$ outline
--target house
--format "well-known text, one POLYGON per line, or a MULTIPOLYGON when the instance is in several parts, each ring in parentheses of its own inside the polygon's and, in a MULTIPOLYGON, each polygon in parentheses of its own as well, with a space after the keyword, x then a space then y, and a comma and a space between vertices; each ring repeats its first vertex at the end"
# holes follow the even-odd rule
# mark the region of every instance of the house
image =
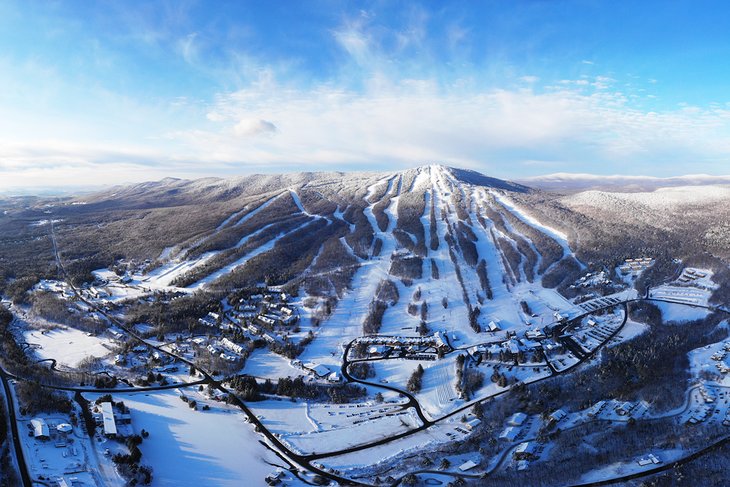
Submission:
POLYGON ((512 454, 515 460, 532 460, 537 458, 536 444, 533 442, 523 442, 518 445, 515 449, 512 454))
POLYGON ((661 462, 654 454, 649 454, 646 458, 642 458, 637 461, 638 465, 643 467, 648 465, 657 464, 661 462))
POLYGON ((313 373, 318 377, 322 378, 328 376, 330 373, 330 369, 323 365, 310 362, 307 363, 303 364, 304 369, 309 371, 313 373))
POLYGON ((33 429, 33 435, 35 439, 42 440, 46 440, 50 439, 49 428, 47 424, 43 419, 39 418, 35 418, 31 420, 31 425, 33 429))
POLYGON ((479 464, 471 460, 469 460, 464 463, 457 468, 462 472, 465 472, 472 469, 477 466, 479 464))
POLYGON ((478 418, 474 417, 466 422, 464 426, 468 429, 466 430, 472 431, 481 424, 482 421, 478 418))
POLYGON ((520 428, 513 426, 509 426, 500 434, 499 439, 505 440, 511 442, 515 440, 520 431, 520 428))
POLYGON ((561 409, 558 409, 549 415, 549 418, 550 422, 554 422, 555 423, 559 422, 567 416, 567 413, 561 409))
POLYGON ((327 380, 330 382, 334 383, 338 383, 342 381, 342 379, 341 375, 337 372, 332 372, 327 376, 327 380))
POLYGON ((499 322, 494 320, 489 322, 488 327, 490 332, 496 332, 501 330, 500 325, 499 327, 499 322))
POLYGON ((108 330, 112 337, 118 340, 122 340, 124 338, 124 334, 119 330, 115 328, 112 327, 108 329, 108 330))
POLYGON ((520 351, 519 345, 517 341, 513 339, 512 339, 507 342, 507 345, 510 353, 514 355, 518 355, 520 351))
POLYGON ((102 417, 103 423, 104 435, 108 437, 115 437, 117 433, 116 421, 114 415, 112 404, 111 402, 102 402, 101 405, 102 417))
POLYGON ((606 404, 606 401, 600 400, 602 401, 599 401, 589 408, 588 412, 588 416, 593 417, 594 417, 601 413, 606 404))
POLYGON ((229 339, 224 337, 221 341, 221 345, 230 351, 240 355, 243 354, 244 350, 242 346, 237 344, 233 342, 229 339))
POLYGON ((526 420, 527 419, 527 415, 526 414, 521 412, 517 412, 510 417, 508 421, 508 424, 514 426, 522 426, 526 420))
POLYGON ((625 416, 629 415, 632 410, 634 409, 635 405, 632 403, 627 401, 618 405, 615 409, 616 413, 621 416, 625 416))

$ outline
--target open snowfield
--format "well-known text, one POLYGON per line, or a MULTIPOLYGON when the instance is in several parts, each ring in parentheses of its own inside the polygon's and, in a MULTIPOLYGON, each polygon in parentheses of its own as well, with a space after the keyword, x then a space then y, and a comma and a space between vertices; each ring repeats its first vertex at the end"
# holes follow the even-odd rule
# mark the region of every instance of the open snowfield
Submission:
POLYGON ((121 400, 130 408, 133 428, 138 432, 144 429, 150 432, 150 436, 140 446, 143 456, 143 463, 152 465, 154 469, 153 486, 223 486, 264 485, 263 479, 276 468, 270 464, 284 466, 283 462, 273 453, 259 443, 260 436, 255 433, 252 426, 244 422, 243 414, 234 409, 224 409, 213 404, 211 411, 195 411, 179 398, 174 389, 147 394, 142 393, 114 395, 115 400, 121 400))
POLYGON ((672 450, 651 450, 647 451, 645 457, 652 453, 661 463, 657 465, 651 464, 644 466, 638 465, 638 460, 642 458, 641 456, 631 460, 617 463, 593 470, 585 474, 581 478, 581 482, 597 482, 603 480, 624 476, 655 468, 656 467, 677 460, 687 453, 681 449, 674 449, 672 450))
POLYGON ((362 417, 344 418, 338 428, 324 431, 289 435, 282 438, 297 451, 304 453, 319 453, 340 450, 368 443, 389 437, 415 428, 422 425, 415 412, 412 408, 401 414, 390 416, 381 415, 376 416, 369 412, 362 413, 362 417))
POLYGON ((246 360, 243 373, 256 377, 274 378, 306 376, 306 372, 299 368, 294 367, 290 364, 290 360, 272 352, 265 348, 254 350, 246 360))
POLYGON ((468 435, 461 432, 455 428, 463 429, 463 424, 457 419, 439 423, 427 429, 400 439, 362 451, 327 458, 318 461, 324 465, 341 470, 360 469, 368 470, 371 466, 386 462, 393 457, 404 453, 418 455, 430 446, 441 444, 452 441, 461 441, 468 435))
POLYGON ((94 336, 87 336, 84 332, 71 328, 65 329, 56 329, 43 333, 39 331, 29 331, 24 334, 25 339, 30 345, 38 345, 34 350, 39 359, 54 359, 60 364, 71 368, 78 366, 81 361, 88 357, 103 357, 111 353, 105 340, 94 336))
POLYGON ((452 354, 441 360, 429 361, 423 361, 400 359, 381 360, 371 362, 376 375, 372 382, 387 381, 388 385, 405 390, 409 378, 419 364, 423 366, 424 372, 421 391, 415 395, 419 402, 425 414, 432 419, 442 416, 464 404, 463 400, 459 399, 455 390, 456 378, 456 354, 452 354))
POLYGON ((703 308, 697 308, 685 305, 662 302, 652 302, 661 310, 662 314, 663 320, 667 322, 684 322, 704 319, 709 313, 709 311, 703 308))

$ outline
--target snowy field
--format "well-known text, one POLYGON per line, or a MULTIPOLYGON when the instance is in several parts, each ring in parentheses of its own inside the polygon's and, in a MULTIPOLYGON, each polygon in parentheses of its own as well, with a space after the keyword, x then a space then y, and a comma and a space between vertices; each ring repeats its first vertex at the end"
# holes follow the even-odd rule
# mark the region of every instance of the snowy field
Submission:
POLYGON ((29 331, 24 334, 26 342, 35 346, 34 353, 41 359, 54 359, 60 364, 71 368, 78 366, 81 361, 88 357, 104 357, 111 353, 107 342, 99 337, 89 336, 85 333, 68 327, 67 329, 57 329, 43 333, 39 331, 29 331))
POLYGON ((598 482, 602 480, 614 478, 642 472, 646 470, 650 470, 663 464, 670 463, 679 459, 687 453, 681 449, 674 449, 672 450, 651 450, 646 452, 646 455, 628 461, 615 463, 592 471, 583 475, 580 480, 583 482, 598 482), (660 463, 656 464, 651 463, 644 466, 639 465, 639 460, 648 456, 650 453, 654 455, 660 463))
POLYGON ((299 368, 293 367, 288 359, 272 352, 267 349, 256 349, 251 354, 246 361, 243 373, 256 377, 274 378, 307 376, 306 372, 299 368))
POLYGON ((282 439, 300 453, 320 453, 341 450, 369 443, 411 430, 422 425, 415 412, 412 408, 402 413, 391 416, 380 415, 376 417, 369 413, 364 413, 360 419, 349 418, 341 423, 338 428, 324 431, 288 435, 282 439))
POLYGON ((459 419, 454 419, 434 425, 430 428, 400 439, 362 451, 328 458, 318 461, 326 466, 342 470, 361 469, 369 470, 374 465, 388 461, 397 455, 405 454, 418 455, 429 447, 453 441, 462 441, 468 434, 459 419))
POLYGON ((652 302, 662 311, 662 317, 665 322, 684 322, 704 319, 709 314, 709 310, 679 304, 675 304, 663 302, 652 302))
POLYGON ((154 467, 154 486, 212 485, 221 486, 265 485, 263 479, 276 468, 271 465, 286 466, 276 455, 259 443, 260 436, 255 433, 252 426, 244 422, 243 414, 234 409, 223 409, 214 404, 210 411, 194 411, 171 390, 147 394, 140 393, 114 395, 115 400, 121 400, 131 409, 132 423, 135 431, 147 430, 151 434, 140 446, 143 456, 143 462, 154 467))

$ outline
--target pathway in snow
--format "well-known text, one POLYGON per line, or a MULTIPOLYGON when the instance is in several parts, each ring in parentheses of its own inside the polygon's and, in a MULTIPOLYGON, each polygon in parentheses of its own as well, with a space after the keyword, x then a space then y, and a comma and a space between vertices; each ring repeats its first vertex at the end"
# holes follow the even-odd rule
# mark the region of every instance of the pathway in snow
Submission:
POLYGON ((489 190, 489 194, 493 196, 497 201, 515 216, 526 224, 531 226, 554 239, 563 249, 563 256, 573 256, 583 269, 585 266, 577 258, 569 246, 568 239, 566 234, 544 224, 532 216, 525 212, 507 197, 493 190, 489 190))
POLYGON ((285 231, 279 234, 264 244, 232 263, 220 269, 191 285, 187 288, 195 290, 200 289, 210 284, 225 275, 233 271, 240 266, 243 265, 251 259, 274 248, 280 239, 303 228, 317 220, 313 220, 304 223, 289 231, 285 231))
MULTIPOLYGON (((390 257, 396 246, 391 234, 396 222, 391 209, 397 206, 398 197, 394 195, 386 212, 389 218, 388 229, 384 232, 380 231, 372 209, 378 201, 371 202, 364 212, 375 233, 375 237, 384 240, 380 255, 363 262, 353 278, 351 288, 337 305, 331 317, 320 328, 315 339, 300 356, 301 361, 311 361, 340 366, 344 345, 362 335, 362 323, 368 312, 370 303, 375 295, 378 286, 381 280, 389 278, 390 257)), ((369 202, 379 182, 368 188, 366 198, 369 202)), ((393 179, 388 182, 388 194, 398 189, 393 187, 393 179)))

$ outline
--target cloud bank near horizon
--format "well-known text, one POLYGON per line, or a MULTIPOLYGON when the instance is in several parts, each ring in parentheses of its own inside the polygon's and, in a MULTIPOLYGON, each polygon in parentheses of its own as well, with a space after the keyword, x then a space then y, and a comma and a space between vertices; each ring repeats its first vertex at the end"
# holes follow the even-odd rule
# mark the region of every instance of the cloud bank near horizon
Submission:
MULTIPOLYGON (((13 32, 0 37, 0 45, 10 46, 10 36, 32 41, 34 23, 18 28, 17 20, 31 17, 49 27, 37 47, 16 48, 0 59, 0 108, 7 115, 0 120, 0 188, 108 184, 156 179, 168 176, 188 177, 302 170, 377 170, 409 167, 435 162, 478 170, 496 177, 519 179, 547 173, 650 174, 665 176, 692 173, 724 174, 730 150, 730 105, 727 100, 669 101, 682 94, 673 80, 632 73, 635 66, 610 64, 612 52, 594 48, 584 52, 569 45, 571 39, 550 39, 551 28, 528 22, 487 38, 468 21, 468 12, 442 12, 411 3, 400 12, 369 9, 308 14, 311 41, 299 52, 268 34, 263 24, 287 18, 293 28, 302 28, 285 13, 267 10, 239 23, 225 14, 196 16, 202 5, 171 3, 164 9, 151 7, 135 13, 123 3, 114 4, 120 25, 110 30, 100 10, 83 19, 70 5, 62 5, 42 12, 19 3, 6 7, 4 24, 13 32), (555 66, 533 60, 538 55, 552 59, 565 51, 572 55, 555 66), (63 41, 79 41, 78 56, 63 46, 63 41), (254 47, 261 41, 282 46, 254 47)), ((534 8, 520 13, 527 18, 542 14, 534 8)))

